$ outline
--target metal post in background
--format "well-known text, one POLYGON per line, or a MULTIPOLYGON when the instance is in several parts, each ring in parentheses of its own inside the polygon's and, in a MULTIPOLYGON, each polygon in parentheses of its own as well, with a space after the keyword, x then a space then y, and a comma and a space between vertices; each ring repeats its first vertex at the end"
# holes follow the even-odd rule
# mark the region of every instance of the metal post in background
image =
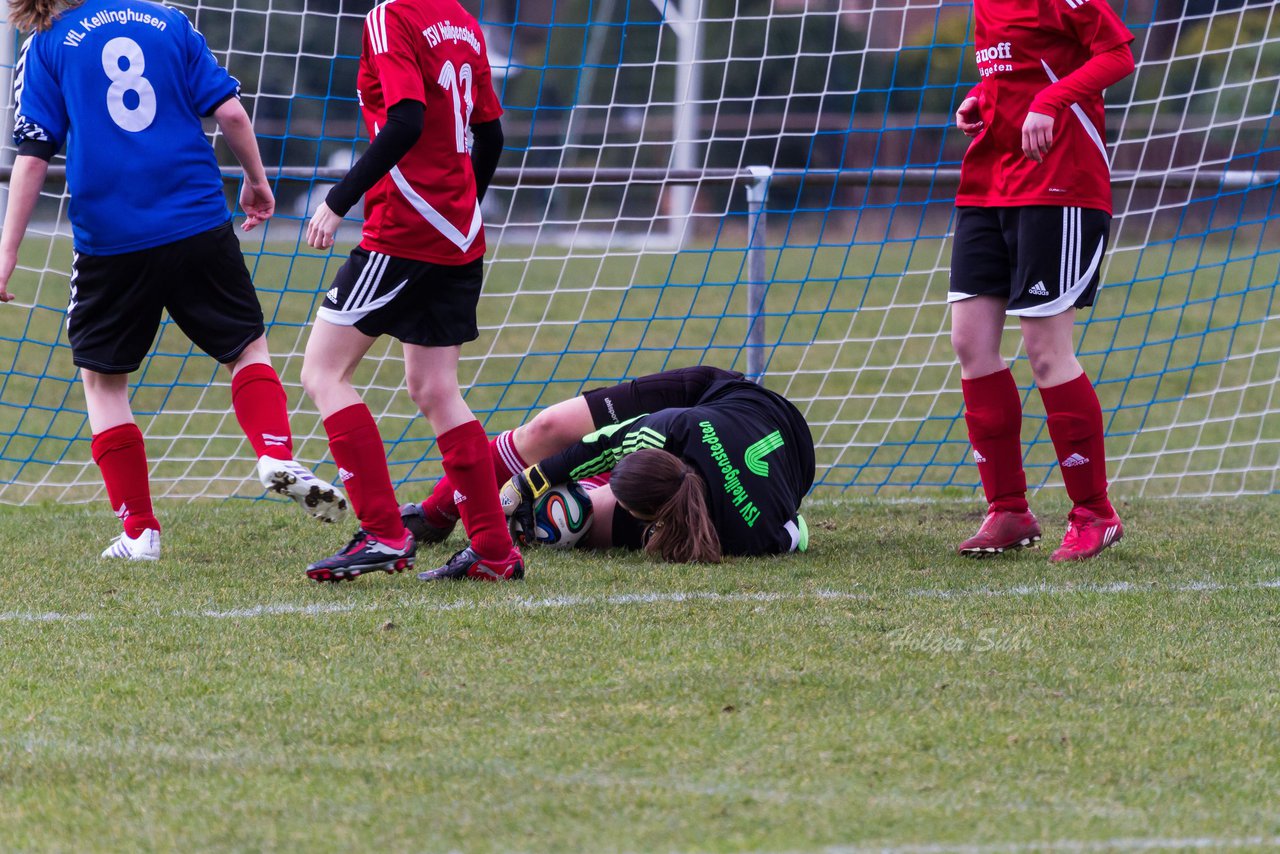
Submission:
MULTIPOLYGON (((694 170, 698 164, 698 154, 702 141, 699 129, 701 118, 702 60, 704 33, 702 23, 704 8, 703 0, 683 0, 678 5, 672 0, 653 0, 676 35, 677 57, 675 76, 671 169, 676 172, 694 170)), ((690 218, 693 213, 696 185, 678 184, 670 187, 669 233, 676 246, 683 247, 690 234, 690 218)))
MULTIPOLYGON (((0 86, 3 86, 3 116, 0 121, 0 168, 7 170, 11 168, 15 157, 15 150, 11 144, 13 115, 14 111, 13 92, 14 67, 16 62, 19 34, 6 17, 0 23, 0 86)), ((7 177, 0 189, 0 215, 7 210, 7 202, 9 182, 7 177)))
POLYGON ((772 176, 772 169, 764 166, 749 167, 754 180, 746 185, 748 238, 747 259, 748 289, 748 314, 750 321, 747 337, 747 376, 754 381, 759 382, 763 379, 766 356, 764 308, 768 284, 766 280, 766 241, 767 221, 765 209, 769 182, 772 176))

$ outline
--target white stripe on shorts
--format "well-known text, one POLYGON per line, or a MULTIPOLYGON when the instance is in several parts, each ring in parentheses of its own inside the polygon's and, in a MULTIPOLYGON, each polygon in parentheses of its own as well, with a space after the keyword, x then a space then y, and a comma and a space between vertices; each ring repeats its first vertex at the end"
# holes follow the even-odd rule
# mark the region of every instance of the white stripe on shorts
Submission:
POLYGON ((1083 259, 1082 208, 1065 208, 1064 213, 1064 231, 1062 242, 1060 273, 1060 295, 1047 303, 1027 308, 1008 311, 1010 316, 1037 317, 1055 316, 1072 307, 1081 294, 1088 286, 1099 266, 1102 258, 1105 235, 1100 235, 1087 268, 1081 271, 1083 259))
POLYGON ((369 259, 365 267, 344 304, 340 309, 344 312, 349 312, 360 308, 369 301, 371 294, 376 292, 377 287, 381 280, 390 261, 390 256, 370 251, 369 259))

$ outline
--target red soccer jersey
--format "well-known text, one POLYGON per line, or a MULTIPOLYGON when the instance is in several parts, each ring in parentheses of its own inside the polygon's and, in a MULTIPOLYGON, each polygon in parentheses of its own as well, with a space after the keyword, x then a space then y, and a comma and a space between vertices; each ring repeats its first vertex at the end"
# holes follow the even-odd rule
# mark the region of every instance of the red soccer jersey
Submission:
POLYGON ((976 58, 981 81, 976 91, 985 128, 964 154, 957 206, 1004 207, 1035 205, 1090 208, 1112 212, 1109 159, 1105 148, 1104 105, 1101 91, 1061 111, 1055 118, 1053 144, 1040 164, 1023 155, 1021 129, 1034 97, 1044 89, 1082 66, 1091 57, 1132 41, 1133 37, 1105 0, 974 0, 976 58))
POLYGON ((406 155, 366 193, 362 248, 388 255, 447 265, 460 265, 484 256, 485 244, 474 176, 466 142, 468 125, 496 120, 503 114, 493 87, 484 39, 477 21, 454 0, 386 0, 367 14, 358 74, 358 93, 367 130, 371 140, 386 123, 388 107, 408 98, 425 104, 424 132, 406 155))

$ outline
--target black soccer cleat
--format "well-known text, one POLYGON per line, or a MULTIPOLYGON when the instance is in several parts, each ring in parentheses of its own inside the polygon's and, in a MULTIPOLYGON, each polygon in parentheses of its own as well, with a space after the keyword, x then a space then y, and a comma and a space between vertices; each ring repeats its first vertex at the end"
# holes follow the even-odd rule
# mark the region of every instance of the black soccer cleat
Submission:
POLYGON ((406 531, 403 543, 399 545, 383 542, 361 528, 346 546, 336 554, 309 565, 306 571, 307 577, 319 582, 335 582, 353 579, 364 573, 378 570, 393 573, 412 568, 415 562, 416 544, 412 533, 406 531))
POLYGON ((445 541, 450 535, 456 525, 456 521, 443 526, 435 525, 428 519, 421 503, 407 503, 400 506, 401 518, 405 528, 411 532, 418 543, 435 544, 445 541))
POLYGON ((486 560, 469 547, 454 554, 444 566, 417 574, 418 580, 424 581, 472 579, 491 581, 518 580, 523 579, 525 570, 522 557, 518 549, 513 546, 505 559, 501 561, 486 560))

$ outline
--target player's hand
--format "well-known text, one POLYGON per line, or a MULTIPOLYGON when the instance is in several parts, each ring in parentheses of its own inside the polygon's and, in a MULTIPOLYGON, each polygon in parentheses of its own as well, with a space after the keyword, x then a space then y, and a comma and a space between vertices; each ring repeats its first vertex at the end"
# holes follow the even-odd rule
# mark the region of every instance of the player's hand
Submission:
POLYGON ((0 256, 0 303, 12 301, 15 297, 7 290, 8 283, 16 267, 16 254, 5 253, 0 256))
POLYGON ((326 203, 322 202, 309 222, 306 231, 306 241, 309 246, 318 249, 330 248, 334 242, 334 236, 342 219, 330 209, 326 203))
POLYGON ((271 218, 274 212, 275 202, 273 194, 266 180, 259 182, 244 181, 240 195, 240 205, 246 216, 246 220, 241 227, 243 231, 250 231, 259 224, 271 218))
POLYGON ((1052 145, 1055 120, 1050 116, 1034 112, 1029 112, 1022 128, 1022 149, 1025 156, 1040 164, 1052 145))
POLYGON ((962 102, 955 115, 957 127, 968 137, 976 137, 986 128, 981 116, 979 99, 975 97, 968 97, 962 102))
POLYGON ((509 524, 513 537, 523 544, 532 540, 535 528, 534 511, 537 500, 549 490, 550 485, 539 467, 535 465, 512 477, 500 490, 500 503, 509 520, 509 524))

